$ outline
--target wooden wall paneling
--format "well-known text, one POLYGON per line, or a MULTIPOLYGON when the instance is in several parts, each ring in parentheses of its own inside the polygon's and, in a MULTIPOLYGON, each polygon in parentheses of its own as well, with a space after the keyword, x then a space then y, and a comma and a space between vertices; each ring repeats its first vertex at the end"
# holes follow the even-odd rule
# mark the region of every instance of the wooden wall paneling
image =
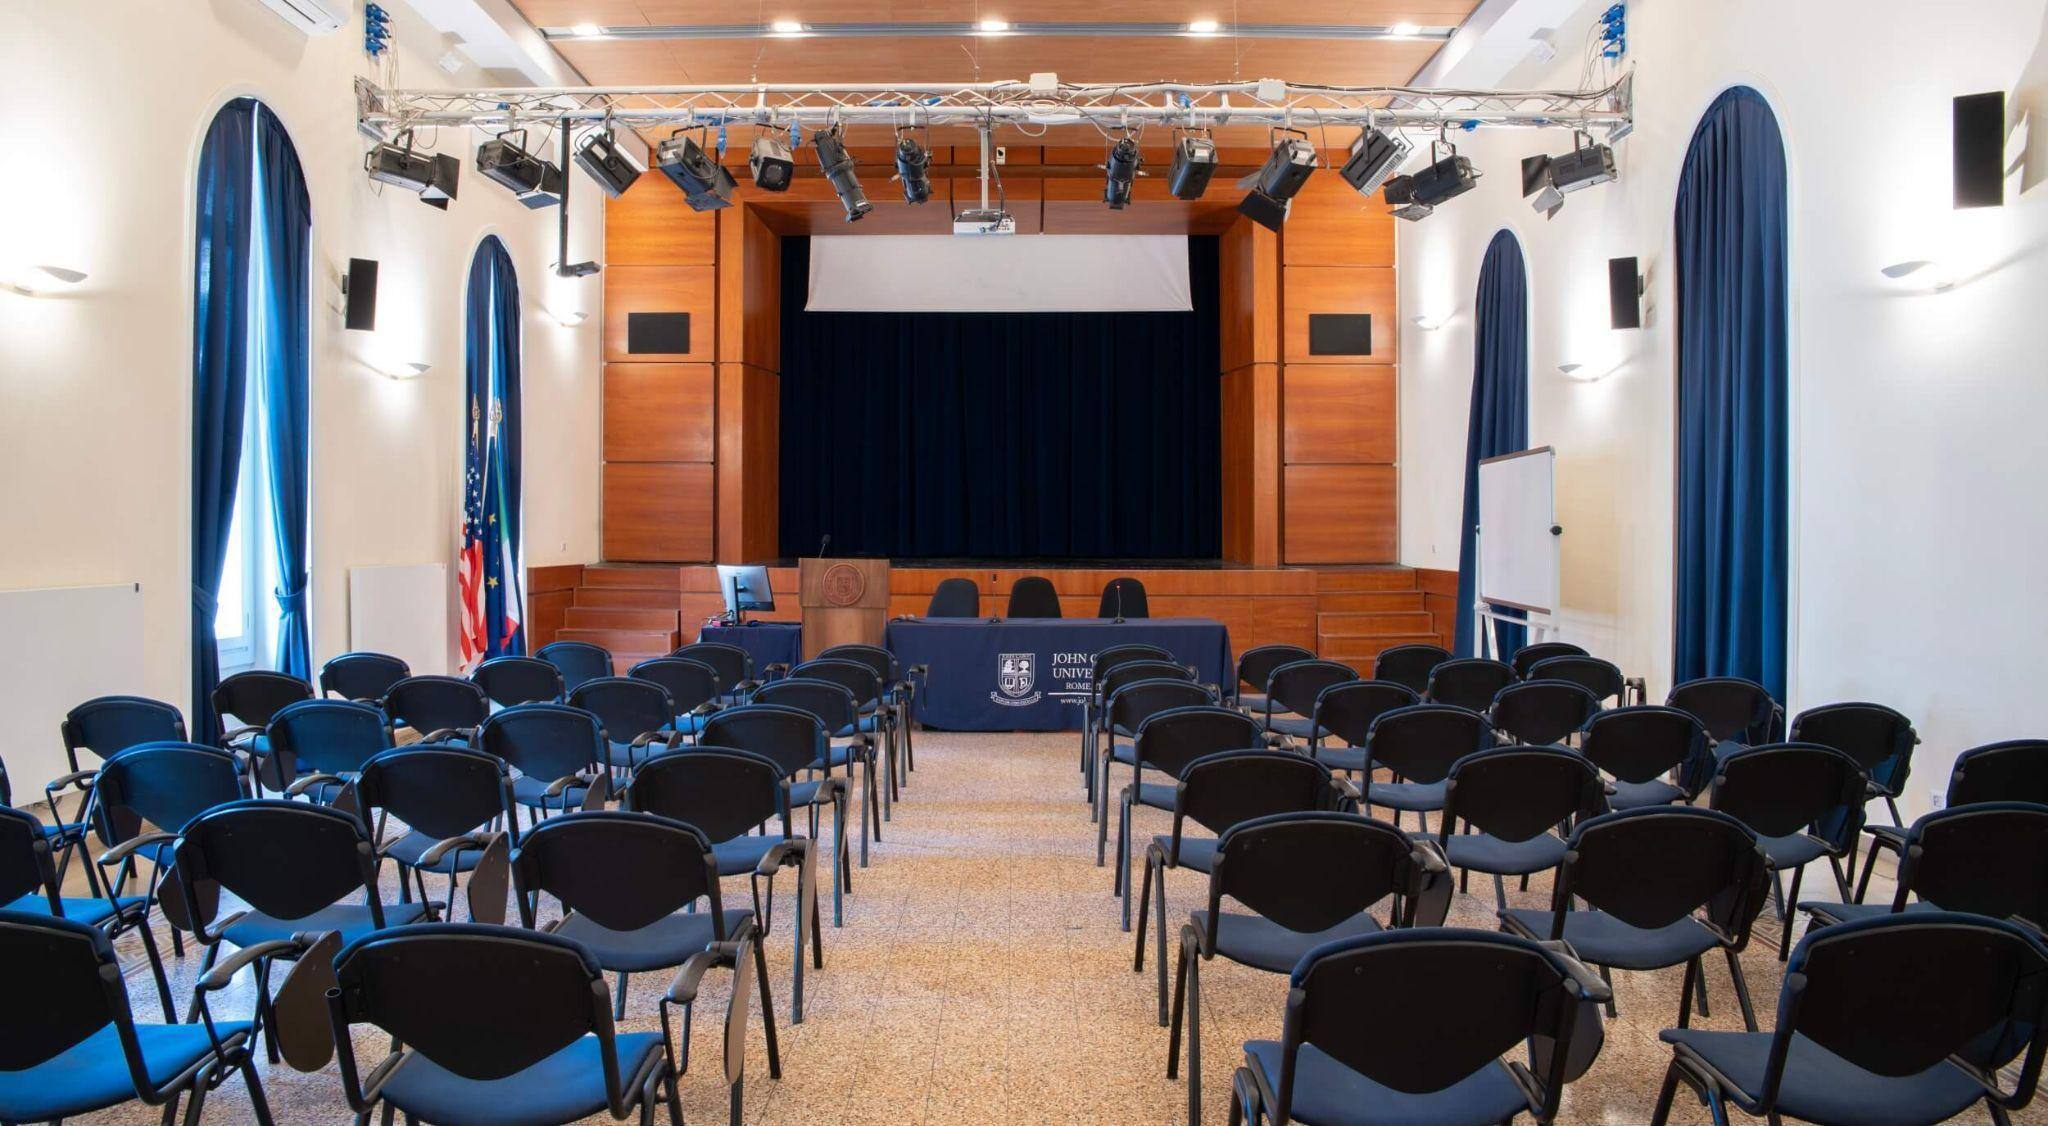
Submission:
POLYGON ((1286 464, 1391 464, 1395 461, 1397 437, 1396 370, 1392 365, 1289 363, 1283 366, 1283 457, 1286 464))
POLYGON ((1393 563, 1397 554, 1397 501, 1395 467, 1379 465, 1290 465, 1285 470, 1285 522, 1283 555, 1288 564, 1393 563))
POLYGON ((1282 287, 1283 357, 1291 363, 1394 363, 1397 358, 1398 329, 1396 323, 1395 271, 1387 267, 1289 266, 1283 270, 1282 287), (1369 356, 1315 355, 1310 354, 1309 317, 1316 314, 1360 314, 1372 315, 1372 351, 1369 356))
POLYGON ((718 365, 717 483, 718 503, 718 539, 716 560, 727 563, 757 562, 779 556, 779 376, 747 364, 727 363, 718 365))
POLYGON ((1253 560, 1255 532, 1252 465, 1253 453, 1253 366, 1249 365, 1221 374, 1220 411, 1222 432, 1220 438, 1220 498, 1221 548, 1224 559, 1245 564, 1253 560))
POLYGON ((1280 365, 1260 362, 1248 369, 1251 380, 1252 412, 1251 472, 1252 530, 1250 563, 1260 566, 1274 566, 1283 562, 1282 527, 1285 517, 1285 502, 1282 477, 1280 365))
POLYGON ((1285 266, 1313 265, 1374 266, 1392 268, 1395 264, 1395 220, 1378 193, 1366 198, 1352 189, 1334 170, 1346 155, 1340 151, 1325 157, 1335 162, 1313 175, 1294 200, 1281 239, 1282 260, 1285 266))
POLYGON ((610 363, 604 366, 603 403, 603 456, 607 462, 710 462, 713 458, 715 367, 709 364, 610 363))
POLYGON ((1281 294, 1281 277, 1277 254, 1277 236, 1260 226, 1241 217, 1224 232, 1219 246, 1221 345, 1223 370, 1228 371, 1256 362, 1270 362, 1280 359, 1279 318, 1281 294))
POLYGON ((565 621, 567 609, 571 605, 575 588, 580 584, 584 569, 580 564, 528 567, 525 588, 527 595, 525 629, 529 649, 536 649, 551 642, 565 621))
POLYGON ((619 198, 605 202, 606 263, 608 267, 712 265, 716 257, 716 213, 692 211, 674 185, 660 172, 652 169, 619 198))
POLYGON ((741 360, 766 372, 780 373, 781 293, 781 239, 752 207, 743 207, 742 263, 744 276, 740 297, 744 315, 741 360))
POLYGON ((608 361, 651 362, 710 362, 717 356, 716 268, 708 264, 683 266, 611 266, 604 271, 604 358, 608 361), (690 351, 678 354, 635 354, 627 351, 628 316, 635 312, 686 312, 690 314, 690 351))
POLYGON ((603 548, 606 559, 625 561, 699 561, 713 558, 713 466, 702 463, 614 463, 605 465, 603 487, 603 548))

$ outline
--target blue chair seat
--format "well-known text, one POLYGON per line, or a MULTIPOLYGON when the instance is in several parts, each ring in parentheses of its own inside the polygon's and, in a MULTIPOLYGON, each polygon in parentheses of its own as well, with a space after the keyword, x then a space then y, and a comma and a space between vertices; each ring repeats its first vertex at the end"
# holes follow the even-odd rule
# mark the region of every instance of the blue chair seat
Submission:
POLYGON ((1446 859, 1454 867, 1501 875, 1524 875, 1554 868, 1562 862, 1566 851, 1565 841, 1551 833, 1541 833, 1525 841, 1507 841, 1488 834, 1451 834, 1445 844, 1446 859))
POLYGON ((672 724, 672 728, 677 731, 694 736, 701 731, 708 717, 685 714, 674 717, 672 724))
POLYGON ((1903 850, 1907 830, 1894 826, 1873 824, 1866 825, 1864 831, 1869 835, 1891 846, 1896 850, 1903 850))
MULTIPOLYGON (((1638 928, 1599 910, 1576 910, 1565 913, 1564 939, 1583 960, 1598 965, 1629 970, 1653 970, 1682 964, 1714 948, 1717 943, 1711 931, 1690 916, 1660 928, 1638 928)), ((1503 913, 1540 940, 1549 940, 1554 916, 1550 910, 1512 909, 1503 913)))
POLYGON ((883 725, 881 716, 870 710, 864 710, 859 716, 856 724, 841 729, 833 733, 833 738, 849 738, 858 733, 874 734, 880 731, 883 725))
POLYGON ((1800 867, 1827 854, 1827 849, 1824 843, 1817 838, 1805 833, 1795 833, 1784 837, 1765 837, 1759 839, 1772 869, 1776 870, 1800 867))
POLYGON ((635 749, 630 742, 607 741, 607 761, 610 766, 635 769, 654 755, 666 749, 666 744, 664 740, 649 743, 635 749))
POLYGON ((821 797, 823 783, 818 780, 791 783, 789 801, 792 809, 801 808, 813 805, 828 804, 829 799, 821 797))
POLYGON ((1174 808, 1176 785, 1168 783, 1139 783, 1133 795, 1134 804, 1169 811, 1174 808))
POLYGON ((512 781, 513 799, 522 806, 560 811, 565 807, 571 811, 580 809, 587 794, 587 787, 571 785, 563 794, 550 798, 544 796, 552 781, 528 776, 519 776, 512 781))
POLYGON ((1135 746, 1130 743, 1113 743, 1110 752, 1110 758, 1112 762, 1124 765, 1134 765, 1136 761, 1135 746))
MULTIPOLYGON (((297 919, 281 920, 253 910, 222 932, 225 940, 235 947, 246 947, 267 941, 289 939, 298 932, 338 930, 343 946, 375 930, 366 904, 337 904, 297 919)), ((383 914, 387 928, 419 921, 425 914, 425 906, 417 902, 384 903, 383 914)))
POLYGON ((1240 693, 1236 699, 1236 706, 1245 711, 1263 713, 1267 708, 1267 698, 1264 694, 1254 693, 1240 693))
POLYGON ((844 768, 850 764, 865 761, 859 746, 854 744, 829 745, 821 759, 812 761, 811 769, 827 769, 844 768))
MULTIPOLYGON (((1510 1121, 1528 1110, 1527 1100, 1507 1070, 1494 1061, 1441 1091, 1414 1095, 1388 1088, 1345 1066, 1311 1044, 1298 1049, 1290 1118, 1307 1126, 1479 1126, 1510 1121)), ((1276 1041, 1256 1040, 1245 1043, 1246 1059, 1277 1091, 1283 1062, 1283 1045, 1276 1041)))
MULTIPOLYGON (((42 1121, 79 1115, 137 1099, 138 1095, 115 1027, 111 1022, 57 1055, 25 1070, 0 1071, 0 1119, 12 1122, 42 1121)), ((135 1031, 151 1084, 160 1087, 211 1054, 213 1046, 204 1027, 197 1024, 167 1025, 136 1024, 135 1031)), ((214 1026, 223 1040, 249 1033, 250 1021, 220 1021, 214 1026)))
POLYGON ((1685 793, 1683 789, 1663 779, 1655 779, 1639 783, 1616 780, 1613 784, 1616 790, 1609 798, 1609 808, 1616 811, 1677 803, 1685 800, 1685 793))
POLYGON ((85 828, 83 823, 72 823, 48 824, 42 825, 42 832, 46 839, 55 839, 60 838, 71 839, 81 837, 85 828))
MULTIPOLYGON (((1860 1126, 1911 1126, 1948 1120, 1983 1097, 1984 1089, 1947 1061, 1911 1076, 1891 1077, 1869 1072, 1833 1054, 1801 1034, 1792 1035, 1776 1107, 1783 1116, 1817 1123, 1856 1123, 1860 1126)), ((1737 1101, 1753 1106, 1761 1092, 1773 1037, 1772 1033, 1718 1032, 1695 1029, 1665 1029, 1659 1034, 1664 1042, 1684 1046, 1732 1084, 1737 1101)))
POLYGON ((772 835, 747 834, 714 844, 712 850, 721 877, 746 874, 754 871, 762 859, 770 850, 784 842, 786 838, 778 834, 772 835))
MULTIPOLYGON (((410 831, 386 847, 386 855, 408 867, 418 867, 419 860, 430 848, 439 843, 439 839, 417 831, 410 831)), ((443 875, 474 870, 481 858, 483 852, 478 849, 462 848, 444 855, 429 870, 443 875)))
MULTIPOLYGON (((90 926, 99 926, 115 915, 117 909, 109 904, 106 899, 89 897, 73 898, 66 897, 59 900, 64 918, 90 926)), ((5 905, 5 910, 45 916, 50 916, 50 906, 46 897, 39 894, 32 894, 5 905)), ((125 896, 118 899, 118 910, 123 913, 139 908, 145 901, 143 897, 125 896)))
MULTIPOLYGON (((1798 904, 1798 908, 1813 915, 1818 926, 1888 915, 1892 913, 1890 901, 1879 903, 1842 903, 1830 901, 1803 901, 1798 904)), ((1910 913, 1928 912, 1939 910, 1935 905, 1919 901, 1907 903, 1904 911, 1910 913)))
POLYGON ((1310 717, 1277 714, 1263 722, 1268 731, 1279 733, 1302 739, 1316 738, 1328 734, 1327 729, 1316 726, 1310 717))
POLYGON ((1324 744, 1316 749, 1314 757, 1332 770, 1359 773, 1364 772, 1366 765, 1366 754, 1364 748, 1354 747, 1333 747, 1324 744))
MULTIPOLYGON (((460 1076, 415 1053, 400 1066, 383 1089, 383 1096, 394 1106, 417 1120, 460 1126, 473 1123, 494 1126, 553 1126, 591 1116, 608 1108, 602 1068, 602 1046, 595 1035, 587 1035, 515 1074, 492 1080, 476 1080, 460 1076)), ((626 1083, 663 1048, 660 1033, 619 1033, 614 1040, 621 1083, 626 1083)))
MULTIPOLYGON (((571 914, 553 933, 583 944, 589 949, 601 967, 609 971, 641 972, 677 966, 715 941, 712 916, 706 911, 676 913, 633 931, 623 932, 604 927, 579 914, 571 914)), ((728 909, 723 912, 726 934, 753 914, 750 909, 728 909)))
MULTIPOLYGON (((1220 916, 1216 945, 1217 954, 1232 961, 1277 973, 1290 973, 1308 951, 1324 943, 1379 931, 1381 927, 1369 914, 1361 913, 1321 932, 1305 933, 1293 931, 1263 916, 1225 912, 1220 916)), ((1197 929, 1206 931, 1208 914, 1205 909, 1191 912, 1191 920, 1197 929)))
MULTIPOLYGON (((1183 836, 1180 844, 1177 867, 1207 874, 1212 871, 1219 841, 1215 838, 1189 837, 1183 836)), ((1172 855, 1172 838, 1168 835, 1158 835, 1153 838, 1158 847, 1171 859, 1172 855)))
POLYGON ((1441 810, 1445 800, 1446 786, 1445 782, 1427 783, 1376 783, 1370 783, 1365 793, 1367 804, 1412 812, 1427 812, 1441 810))

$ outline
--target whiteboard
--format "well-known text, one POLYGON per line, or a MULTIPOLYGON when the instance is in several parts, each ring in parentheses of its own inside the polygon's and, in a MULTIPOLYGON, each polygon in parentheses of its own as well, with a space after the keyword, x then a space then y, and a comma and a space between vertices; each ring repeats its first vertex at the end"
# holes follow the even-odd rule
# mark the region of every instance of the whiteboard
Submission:
POLYGON ((1479 465, 1478 595, 1483 602, 1550 615, 1558 603, 1560 536, 1554 533, 1554 450, 1547 446, 1482 460, 1479 465))
POLYGON ((446 564, 429 563, 354 567, 349 570, 350 649, 386 653, 403 659, 414 674, 446 674, 450 672, 450 604, 446 564))
POLYGON ((61 720, 72 707, 96 696, 118 694, 148 695, 143 669, 143 598, 137 583, 114 585, 0 592, 0 634, 14 643, 0 647, 0 753, 4 753, 16 803, 40 801, 45 783, 70 772, 60 733, 61 720))

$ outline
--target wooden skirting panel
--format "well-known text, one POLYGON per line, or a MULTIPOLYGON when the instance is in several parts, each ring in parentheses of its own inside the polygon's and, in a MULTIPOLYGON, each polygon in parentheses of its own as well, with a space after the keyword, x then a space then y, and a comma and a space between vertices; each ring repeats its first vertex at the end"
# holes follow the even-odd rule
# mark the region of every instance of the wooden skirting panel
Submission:
POLYGON ((552 641, 563 624, 567 608, 571 605, 574 591, 581 583, 584 567, 579 564, 570 564, 527 568, 527 619, 525 626, 529 650, 536 650, 552 641))

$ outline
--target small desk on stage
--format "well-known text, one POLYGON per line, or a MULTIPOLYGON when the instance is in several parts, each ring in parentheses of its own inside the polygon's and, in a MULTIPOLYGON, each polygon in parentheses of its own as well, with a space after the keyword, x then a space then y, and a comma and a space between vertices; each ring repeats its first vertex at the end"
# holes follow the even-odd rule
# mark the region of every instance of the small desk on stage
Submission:
POLYGON ((752 658, 756 679, 764 678, 766 665, 778 663, 793 666, 802 660, 801 642, 802 632, 800 624, 786 622, 756 621, 740 625, 707 624, 701 629, 699 641, 733 645, 746 650, 752 658))
POLYGON ((1234 671, 1228 631, 1219 621, 1197 618, 1134 619, 1121 623, 1108 619, 1007 619, 995 622, 978 619, 905 619, 888 622, 885 643, 903 666, 928 665, 931 671, 917 698, 917 720, 935 729, 989 731, 1078 729, 1096 652, 1118 644, 1155 644, 1172 654, 1177 662, 1196 667, 1198 683, 1227 684, 1234 671))

